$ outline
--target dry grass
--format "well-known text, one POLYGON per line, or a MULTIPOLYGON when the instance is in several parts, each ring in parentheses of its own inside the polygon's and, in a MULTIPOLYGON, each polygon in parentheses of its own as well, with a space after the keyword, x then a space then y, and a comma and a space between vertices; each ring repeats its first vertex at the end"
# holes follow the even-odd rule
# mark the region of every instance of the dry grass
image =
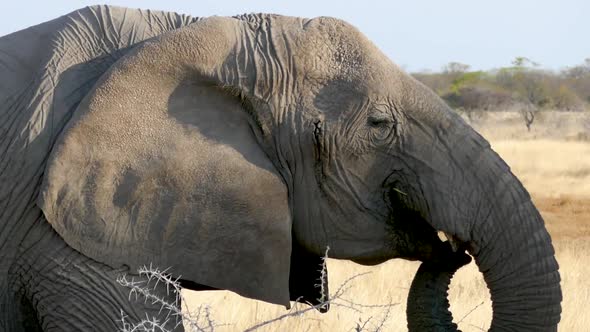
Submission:
MULTIPOLYGON (((562 128, 566 124, 585 125, 580 119, 568 119, 561 116, 545 115, 546 121, 539 120, 528 134, 523 124, 504 114, 495 119, 480 120, 478 129, 492 141, 492 146, 508 163, 533 195, 534 200, 544 217, 554 241, 560 266, 564 296, 562 320, 559 331, 587 331, 590 324, 590 266, 588 259, 590 252, 590 142, 584 139, 584 133, 562 128), (558 135, 552 130, 558 126, 562 132, 558 135), (575 141, 571 138, 572 132, 574 136, 583 139, 575 141)), ((390 331, 406 331, 405 304, 409 287, 418 263, 396 260, 373 267, 364 267, 350 262, 329 260, 328 264, 330 284, 337 285, 352 275, 368 271, 372 272, 355 282, 347 295, 356 302, 369 304, 394 302, 400 304, 392 308, 383 330, 390 331)), ((452 282, 450 294, 451 308, 462 331, 486 331, 491 319, 491 306, 487 289, 476 266, 472 263, 458 272, 452 282)), ((285 313, 285 308, 243 298, 229 292, 186 292, 189 306, 196 307, 202 303, 211 304, 216 321, 230 324, 217 330, 223 331, 241 331, 259 322, 285 313)), ((264 331, 353 331, 359 322, 377 322, 382 318, 383 309, 359 313, 341 308, 332 308, 328 314, 312 313, 268 326, 264 331)))
MULTIPOLYGON (((392 301, 400 305, 393 307, 383 331, 406 331, 405 304, 410 283, 419 264, 400 260, 391 261, 376 267, 363 267, 350 262, 344 262, 331 260, 328 264, 331 285, 337 285, 347 276, 368 271, 372 272, 358 281, 348 293, 350 298, 356 301, 371 304, 392 301)), ((564 297, 562 321, 559 327, 559 331, 586 331, 590 323, 590 315, 587 310, 590 305, 590 282, 587 277, 590 273, 590 265, 587 258, 590 251, 590 236, 573 239, 555 239, 555 245, 561 273, 564 297)), ((452 281, 450 293, 451 309, 462 332, 487 330, 491 320, 491 303, 489 299, 489 293, 481 275, 478 271, 476 265, 472 263, 458 271, 452 281)), ((285 312, 285 308, 257 301, 246 299, 229 292, 187 292, 189 306, 194 307, 200 303, 208 303, 213 307, 212 315, 219 321, 230 325, 218 328, 219 331, 241 331, 259 322, 275 317, 285 312)), ((366 310, 361 314, 340 308, 333 308, 326 315, 313 312, 302 317, 294 318, 272 325, 261 331, 353 331, 359 320, 373 319, 378 321, 383 314, 383 310, 366 310)))
POLYGON ((516 112, 482 112, 470 120, 465 119, 479 132, 491 141, 506 140, 532 140, 545 139, 565 141, 590 141, 590 112, 581 112, 577 113, 565 112, 538 112, 529 132, 527 130, 521 115, 516 112))
POLYGON ((538 195, 556 197, 567 195, 576 196, 590 196, 590 142, 549 140, 545 139, 521 141, 512 139, 513 140, 500 140, 491 142, 493 149, 501 155, 529 191, 538 195))

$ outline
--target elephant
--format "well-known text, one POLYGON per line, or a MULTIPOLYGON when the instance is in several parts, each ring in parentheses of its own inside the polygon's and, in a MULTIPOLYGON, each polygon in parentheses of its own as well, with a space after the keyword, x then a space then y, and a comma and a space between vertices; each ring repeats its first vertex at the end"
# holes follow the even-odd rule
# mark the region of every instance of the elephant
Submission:
POLYGON ((289 308, 292 300, 316 305, 328 295, 327 284, 318 288, 319 266, 327 247, 331 257, 373 266, 394 258, 422 261, 408 298, 408 326, 410 330, 454 330, 446 293, 453 272, 474 258, 490 290, 493 306, 492 331, 556 331, 561 313, 560 275, 551 238, 527 191, 486 141, 429 89, 401 70, 356 28, 339 19, 324 17, 308 19, 269 14, 198 18, 174 13, 96 5, 0 38, 0 331, 116 331, 121 309, 134 320, 161 309, 148 303, 129 304, 127 290, 114 281, 119 273, 133 273, 146 264, 169 268, 168 273, 190 289, 222 289, 289 308))

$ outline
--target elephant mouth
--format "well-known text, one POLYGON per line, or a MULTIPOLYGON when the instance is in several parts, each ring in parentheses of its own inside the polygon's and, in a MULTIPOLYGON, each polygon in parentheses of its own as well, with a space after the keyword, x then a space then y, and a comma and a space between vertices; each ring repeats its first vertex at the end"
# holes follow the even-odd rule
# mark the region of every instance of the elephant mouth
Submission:
MULTIPOLYGON (((442 266, 452 261, 456 260, 460 262, 464 260, 466 245, 453 236, 436 230, 431 224, 415 198, 410 197, 410 190, 403 191, 399 189, 399 184, 389 185, 389 191, 387 197, 387 203, 389 207, 389 214, 387 222, 388 236, 391 248, 397 258, 427 262, 438 266, 442 266), (442 233, 443 237, 438 235, 442 233)), ((457 263, 450 263, 449 269, 457 263)))
POLYGON ((468 244, 459 240, 455 236, 435 229, 423 214, 409 204, 405 196, 394 190, 390 194, 392 207, 388 223, 394 248, 397 252, 400 258, 423 261, 412 282, 407 300, 406 312, 409 331, 438 330, 453 331, 457 330, 457 325, 453 321, 453 316, 449 309, 448 290, 453 276, 458 269, 471 262, 472 258, 467 254, 468 244))
POLYGON ((377 265, 385 262, 391 259, 398 258, 414 261, 428 262, 437 265, 443 265, 451 257, 456 255, 459 250, 456 246, 449 241, 445 241, 438 235, 439 233, 423 218, 415 210, 404 208, 399 206, 394 209, 396 214, 390 214, 387 220, 386 229, 386 242, 387 249, 382 256, 374 256, 350 259, 355 263, 367 266, 377 265))

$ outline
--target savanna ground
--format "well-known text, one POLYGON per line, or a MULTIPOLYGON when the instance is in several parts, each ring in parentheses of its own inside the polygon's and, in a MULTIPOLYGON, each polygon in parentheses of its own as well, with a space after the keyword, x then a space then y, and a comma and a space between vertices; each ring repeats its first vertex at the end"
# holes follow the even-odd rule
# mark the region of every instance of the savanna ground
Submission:
MULTIPOLYGON (((587 331, 590 324, 590 262, 587 258, 590 254, 590 112, 580 113, 545 112, 539 114, 528 133, 518 113, 498 112, 471 117, 470 123, 490 141, 493 147, 507 162, 531 194, 545 221, 554 243, 560 268, 564 298, 562 320, 559 326, 559 331, 587 331)), ((367 305, 394 303, 390 310, 383 308, 365 308, 358 312, 345 307, 333 306, 327 314, 320 314, 313 311, 273 323, 259 330, 266 331, 357 331, 364 326, 363 331, 374 331, 378 325, 385 331, 406 331, 405 302, 412 279, 419 263, 395 260, 373 267, 366 267, 345 261, 328 260, 329 280, 332 291, 350 277, 365 272, 371 272, 352 281, 343 298, 367 305)), ((228 324, 216 328, 216 331, 241 331, 258 323, 286 313, 285 308, 244 298, 229 292, 184 292, 190 310, 207 303, 210 307, 213 319, 219 324, 228 324)), ((471 263, 459 270, 453 279, 450 291, 451 308, 456 322, 463 331, 486 331, 491 321, 491 304, 488 290, 475 264, 471 263)))

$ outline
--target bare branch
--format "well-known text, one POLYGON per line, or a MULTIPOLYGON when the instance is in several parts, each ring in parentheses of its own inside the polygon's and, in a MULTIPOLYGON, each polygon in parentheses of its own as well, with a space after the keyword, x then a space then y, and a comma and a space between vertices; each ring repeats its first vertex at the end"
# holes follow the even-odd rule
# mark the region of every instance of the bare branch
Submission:
POLYGON ((477 305, 473 308, 458 321, 457 324, 461 323, 465 318, 466 318, 478 308, 485 303, 483 301, 477 305))

